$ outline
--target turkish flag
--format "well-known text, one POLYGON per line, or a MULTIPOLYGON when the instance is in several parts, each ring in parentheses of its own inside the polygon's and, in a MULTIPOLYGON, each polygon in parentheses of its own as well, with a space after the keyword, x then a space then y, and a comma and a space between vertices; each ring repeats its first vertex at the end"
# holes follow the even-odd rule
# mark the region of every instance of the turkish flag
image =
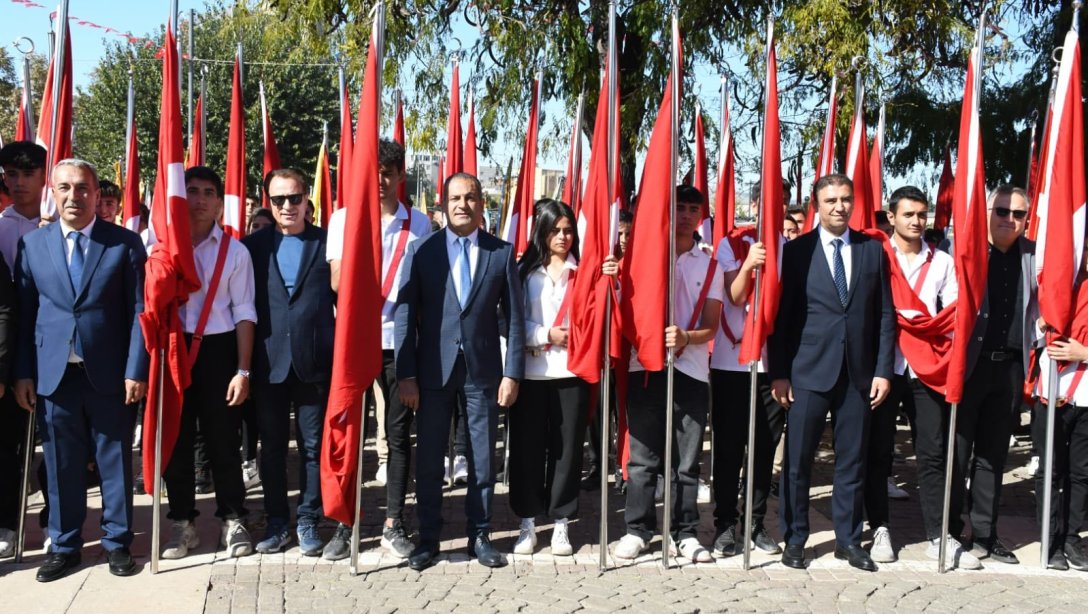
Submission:
MULTIPOLYGON (((730 124, 730 106, 727 101, 723 106, 719 152, 717 185, 714 204, 714 223, 712 239, 715 246, 732 231, 735 226, 735 200, 736 196, 735 183, 735 165, 734 144, 730 124)), ((723 96, 728 97, 728 91, 723 89, 723 96)))
POLYGON ((245 119, 240 70, 240 58, 235 57, 232 86, 231 116, 227 148, 227 158, 225 178, 224 215, 224 230, 230 234, 232 238, 239 239, 245 236, 246 224, 246 212, 245 119))
MULTIPOLYGON (((396 98, 396 105, 394 121, 394 141, 405 148, 405 132, 404 119, 403 100, 398 90, 396 98)), ((401 181, 397 188, 397 193, 398 201, 402 203, 407 203, 407 187, 405 181, 401 181)), ((473 144, 472 159, 475 168, 475 135, 471 115, 469 128, 473 144)))
POLYGON ((872 193, 872 208, 874 212, 882 210, 883 198, 883 169, 884 147, 885 115, 885 108, 882 104, 877 129, 873 140, 872 149, 869 161, 869 176, 872 193))
POLYGON ((141 211, 140 176, 136 130, 134 121, 129 127, 128 134, 128 141, 126 149, 126 163, 122 217, 123 225, 130 230, 138 231, 138 224, 141 211))
POLYGON ((140 323, 150 360, 150 377, 143 431, 143 471, 148 495, 161 481, 155 477, 154 458, 155 441, 157 404, 162 398, 162 423, 161 427, 162 469, 167 468, 178 435, 184 392, 191 382, 187 346, 178 310, 201 285, 194 262, 190 232, 183 165, 182 124, 180 105, 177 48, 171 27, 167 25, 163 52, 163 79, 160 114, 159 145, 156 180, 151 209, 150 227, 156 239, 145 267, 144 310, 140 315, 140 323), (164 365, 165 378, 157 377, 164 365), (164 353, 165 365, 160 358, 160 352, 164 353))
POLYGON ((539 93, 539 80, 533 79, 533 95, 529 114, 528 125, 521 164, 513 203, 509 215, 503 239, 515 246, 515 253, 519 258, 527 250, 531 233, 535 199, 535 181, 538 133, 539 93))
MULTIPOLYGON (((265 93, 262 80, 259 84, 260 99, 262 115, 262 129, 264 153, 263 160, 262 183, 270 172, 282 168, 278 149, 274 135, 270 114, 267 107, 265 93)), ((262 193, 262 201, 264 209, 269 207, 268 193, 262 193)))
MULTIPOLYGON (((54 52, 54 61, 49 64, 42 98, 36 142, 48 150, 48 166, 53 166, 58 162, 72 157, 72 132, 73 110, 71 39, 67 22, 62 33, 64 46, 63 57, 63 64, 60 68, 60 78, 57 77, 57 54, 54 52), (56 117, 54 117, 54 101, 56 101, 56 117)), ((51 172, 47 169, 41 204, 41 217, 52 219, 56 214, 56 207, 51 188, 51 172)))
POLYGON ((352 151, 354 146, 354 134, 350 103, 346 89, 344 90, 341 102, 340 144, 338 154, 337 167, 335 209, 345 207, 348 190, 348 173, 351 166, 352 151))
POLYGON ((561 201, 569 205, 577 218, 581 218, 582 176, 582 148, 581 129, 583 106, 583 98, 580 94, 578 101, 578 106, 574 121, 572 125, 572 130, 568 152, 568 159, 561 201))
POLYGON ((467 125, 463 158, 463 171, 474 176, 478 176, 477 159, 476 127, 475 123, 474 104, 470 95, 468 124, 467 125))
POLYGON ((450 103, 447 128, 446 159, 445 166, 440 183, 450 176, 463 171, 463 156, 462 133, 460 120, 459 71, 459 62, 454 62, 450 93, 450 103))
POLYGON ((35 129, 29 80, 24 80, 23 85, 21 89, 21 93, 17 119, 15 135, 15 141, 22 141, 31 140, 35 133, 35 129))
POLYGON ((703 199, 699 232, 703 242, 713 245, 713 241, 710 211, 708 180, 708 166, 705 142, 705 134, 701 109, 697 108, 694 130, 695 135, 695 150, 693 174, 693 186, 703 195, 703 199))
POLYGON ((846 175, 850 177, 853 183, 853 195, 854 201, 849 226, 858 231, 875 227, 875 218, 872 200, 872 189, 870 179, 870 170, 867 152, 867 140, 863 109, 863 91, 857 95, 857 103, 851 128, 846 162, 847 166, 846 175))
MULTIPOLYGON (((821 141, 816 168, 816 180, 835 172, 835 157, 838 102, 837 91, 837 76, 833 76, 830 88, 827 113, 824 133, 821 141)), ((813 229, 818 222, 817 217, 817 205, 813 193, 813 198, 810 202, 803 227, 801 232, 807 232, 813 229)))
POLYGON ((934 219, 934 228, 943 231, 948 227, 952 213, 952 204, 954 189, 954 178, 949 149, 946 147, 942 171, 939 182, 934 219))
POLYGON ((198 96, 196 103, 192 134, 190 138, 186 168, 205 165, 205 160, 203 127, 203 96, 198 96))
POLYGON ((362 435, 362 406, 364 393, 371 385, 381 369, 381 341, 380 314, 383 302, 381 291, 381 239, 378 150, 381 103, 381 52, 372 34, 358 114, 358 128, 348 190, 341 278, 337 304, 338 319, 335 334, 333 365, 321 453, 321 490, 325 515, 345 524, 353 524, 359 439, 362 435))

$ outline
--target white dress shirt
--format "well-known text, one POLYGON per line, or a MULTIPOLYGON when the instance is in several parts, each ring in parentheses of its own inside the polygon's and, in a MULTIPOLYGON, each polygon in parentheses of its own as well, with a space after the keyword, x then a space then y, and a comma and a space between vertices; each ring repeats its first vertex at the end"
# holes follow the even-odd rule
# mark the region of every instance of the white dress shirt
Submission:
MULTIPOLYGON (((462 249, 459 241, 461 237, 455 233, 447 226, 445 230, 448 257, 451 274, 454 283, 455 291, 458 297, 462 296, 461 281, 459 270, 462 249)), ((477 265, 479 257, 478 238, 478 230, 474 229, 471 234, 466 237, 469 241, 470 278, 475 281, 477 265)), ((467 291, 472 291, 470 287, 467 291)))
MULTIPOLYGON (((678 255, 676 260, 675 307, 676 326, 688 331, 691 317, 700 294, 712 259, 696 245, 692 245, 692 249, 678 255)), ((702 382, 709 382, 709 351, 707 343, 684 346, 683 352, 674 362, 676 369, 688 376, 702 382)), ((719 271, 713 276, 706 300, 723 301, 723 293, 724 283, 723 276, 719 271)), ((629 366, 630 372, 646 370, 638 360, 636 353, 633 348, 629 366)), ((665 334, 663 325, 661 335, 665 334)))
MULTIPOLYGON (((719 244, 716 256, 723 281, 722 319, 738 342, 735 346, 725 334, 724 326, 719 321, 719 328, 716 334, 710 362, 711 368, 724 371, 749 372, 749 366, 738 362, 741 343, 743 337, 747 313, 751 304, 747 302, 742 306, 736 306, 729 298, 729 289, 724 286, 724 274, 740 270, 744 260, 738 258, 728 240, 721 240, 719 244)), ((765 373, 766 344, 763 346, 761 359, 758 364, 758 372, 765 373)), ((750 245, 756 242, 754 237, 745 236, 741 239, 750 245)), ((780 241, 780 253, 785 241, 783 237, 780 241)))
MULTIPOLYGON (((1069 392, 1077 370, 1082 363, 1068 363, 1059 372, 1058 385, 1059 399, 1067 399, 1068 404, 1079 407, 1088 407, 1088 372, 1084 375, 1070 398, 1069 392)), ((1035 393, 1041 398, 1045 397, 1050 392, 1046 389, 1048 385, 1051 366, 1052 362, 1045 347, 1040 354, 1040 375, 1036 384, 1035 393)), ((1056 407, 1056 411, 1061 411, 1062 407, 1056 407)))
MULTIPOLYGON (((527 350, 525 354, 525 378, 532 380, 554 379, 576 377, 567 368, 568 355, 567 348, 554 345, 548 346, 548 335, 555 321, 567 293, 572 291, 570 276, 578 267, 573 255, 569 255, 557 279, 553 280, 545 266, 538 267, 531 271, 525 281, 524 311, 526 332, 525 339, 527 350)), ((573 306, 569 306, 567 314, 560 325, 569 326, 569 313, 573 306)))
MULTIPOLYGON (((70 266, 72 256, 75 246, 75 238, 69 234, 76 230, 62 220, 59 221, 62 236, 64 239, 66 262, 70 266)), ((84 260, 84 267, 83 274, 86 275, 90 273, 86 268, 86 259, 90 244, 91 231, 98 216, 93 216, 88 224, 82 229, 78 231, 84 237, 81 243, 81 249, 84 260)), ((83 359, 76 350, 74 339, 70 343, 70 352, 68 360, 69 363, 82 363, 83 359)), ((79 288, 74 289, 78 293, 79 288)))
POLYGON ((835 239, 840 239, 844 242, 840 249, 844 266, 847 289, 849 290, 851 284, 852 256, 850 246, 850 233, 849 229, 840 236, 836 236, 826 230, 823 226, 819 226, 819 236, 828 264, 832 279, 834 279, 834 271, 835 267, 834 262, 835 247, 833 243, 835 239))
POLYGON ((14 271, 19 239, 24 235, 38 228, 40 221, 40 217, 27 218, 18 213, 13 205, 0 212, 0 252, 14 277, 14 271))
MULTIPOLYGON (((907 255, 901 251, 896 241, 892 238, 891 243, 897 262, 907 281, 913 289, 926 263, 932 253, 932 260, 925 278, 918 292, 918 297, 926 306, 930 316, 935 316, 937 312, 937 298, 943 307, 954 302, 958 295, 958 283, 956 278, 953 258, 948 254, 939 250, 933 250, 923 241, 921 250, 909 263, 907 255)), ((894 370, 895 374, 900 375, 907 371, 908 364, 897 342, 894 370)), ((914 310, 900 310, 901 314, 908 319, 922 314, 914 310)), ((916 378, 912 370, 909 375, 916 378)))
MULTIPOLYGON (((221 334, 234 331, 238 323, 245 321, 256 322, 254 275, 250 254, 240 241, 232 239, 229 244, 223 269, 203 335, 221 334)), ((194 259, 201 288, 191 293, 189 299, 179 310, 185 333, 195 333, 210 281, 213 274, 221 242, 224 236, 223 230, 216 224, 209 235, 194 248, 194 259)))
MULTIPOLYGON (((404 220, 410 218, 407 245, 430 234, 431 230, 430 220, 419 210, 400 204, 393 218, 389 220, 382 219, 382 272, 381 281, 383 282, 391 264, 404 220)), ((394 307, 402 280, 404 263, 403 256, 394 275, 392 286, 384 304, 381 315, 382 333, 382 350, 394 350, 394 307)), ((341 260, 343 255, 346 214, 346 208, 341 208, 334 212, 329 220, 327 231, 326 254, 326 261, 341 260)))

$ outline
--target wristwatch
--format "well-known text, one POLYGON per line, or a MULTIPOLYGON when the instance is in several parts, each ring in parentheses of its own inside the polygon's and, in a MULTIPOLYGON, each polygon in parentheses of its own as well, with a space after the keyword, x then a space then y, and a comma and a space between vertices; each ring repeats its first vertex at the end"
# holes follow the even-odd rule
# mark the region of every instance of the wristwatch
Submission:
POLYGON ((245 369, 238 369, 236 373, 236 375, 241 376, 247 379, 247 380, 250 379, 250 371, 245 369))

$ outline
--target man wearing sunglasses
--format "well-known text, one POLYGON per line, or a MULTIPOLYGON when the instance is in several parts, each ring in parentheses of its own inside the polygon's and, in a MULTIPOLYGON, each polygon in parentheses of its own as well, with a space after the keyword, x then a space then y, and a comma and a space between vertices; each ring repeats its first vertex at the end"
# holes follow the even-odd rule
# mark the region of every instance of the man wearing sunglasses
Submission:
POLYGON ((963 399, 959 406, 956 430, 956 460, 960 476, 971 476, 969 492, 962 487, 952 488, 950 534, 957 537, 964 527, 959 514, 964 496, 970 497, 970 519, 973 542, 972 555, 1009 564, 1018 564, 1018 559, 998 538, 996 529, 1002 482, 1011 434, 1019 411, 1030 347, 1038 333, 1035 324, 1038 318, 1037 281, 1035 274, 1035 244, 1023 237, 1029 201, 1024 189, 1002 184, 988 198, 990 248, 987 288, 969 344, 963 399))

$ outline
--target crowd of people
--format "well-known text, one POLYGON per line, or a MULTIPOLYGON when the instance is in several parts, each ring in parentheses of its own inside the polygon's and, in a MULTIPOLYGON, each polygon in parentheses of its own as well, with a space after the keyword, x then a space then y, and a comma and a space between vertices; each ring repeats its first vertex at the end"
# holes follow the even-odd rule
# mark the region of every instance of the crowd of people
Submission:
MULTIPOLYGON (((964 397, 957 420, 949 534, 941 533, 949 411, 943 395, 897 334, 897 312, 935 316, 957 298, 957 278, 948 245, 927 241, 928 197, 912 185, 895 190, 887 202, 885 235, 850 229, 854 187, 848 177, 835 174, 819 178, 813 189, 814 229, 803 234, 805 211, 786 209, 778 246, 766 246, 751 228, 741 226, 713 247, 697 234, 707 196, 689 185, 675 187, 675 323, 658 332, 676 359, 670 408, 667 372, 647 370, 634 352, 623 366, 626 405, 603 410, 624 415, 630 455, 616 481, 623 488, 625 533, 611 548, 616 559, 633 560, 646 551, 657 528, 656 500, 662 488, 672 488, 670 542, 677 555, 698 563, 741 553, 746 540, 791 568, 805 568, 812 466, 830 413, 835 459, 832 505, 836 557, 863 571, 897 559, 888 507, 897 418, 907 415, 918 466, 918 489, 930 557, 937 559, 945 539, 946 566, 978 570, 983 560, 1018 563, 997 533, 1002 477, 1026 378, 1052 357, 1064 365, 1055 444, 1050 566, 1088 571, 1088 557, 1078 535, 1088 503, 1088 457, 1084 457, 1088 390, 1077 387, 1088 350, 1079 339, 1044 340, 1047 327, 1038 315, 1034 244, 1023 237, 1029 204, 1023 189, 1001 185, 989 195, 989 269, 986 295, 969 344, 964 397), (772 248, 780 255, 781 289, 777 320, 758 366, 752 477, 752 523, 744 527, 739 482, 745 464, 751 387, 749 367, 737 359, 757 273, 772 248), (713 440, 713 543, 698 540, 700 474, 708 420, 713 440), (780 441, 780 542, 765 523, 780 441), (907 306, 893 300, 893 283, 904 283, 914 298, 907 306), (672 475, 665 476, 666 438, 673 438, 672 475), (872 546, 862 548, 864 519, 872 531, 872 546)), ((567 203, 538 200, 525 254, 483 230, 484 203, 479 179, 461 172, 446 179, 442 191, 443 228, 396 197, 406 172, 403 147, 382 139, 378 153, 381 209, 382 363, 375 402, 384 452, 378 474, 387 494, 381 547, 419 571, 433 564, 441 549, 443 484, 452 466, 466 486, 464 516, 469 554, 489 568, 508 563, 491 540, 499 429, 505 409, 509 434, 509 505, 521 522, 514 553, 537 551, 540 519, 551 524, 551 554, 572 555, 569 522, 579 515, 579 493, 609 471, 609 450, 601 450, 590 385, 567 369, 572 286, 579 269, 579 224, 567 203), (405 507, 414 474, 415 524, 405 507), (456 451, 448 451, 452 428, 458 431, 456 451)), ((336 312, 347 209, 335 211, 326 229, 313 225, 307 178, 293 169, 274 170, 263 180, 269 208, 252 211, 249 235, 237 242, 221 228, 225 186, 216 171, 197 165, 184 173, 193 252, 200 285, 178 313, 189 349, 192 384, 185 392, 179 433, 164 471, 170 529, 161 557, 179 560, 198 547, 196 496, 211 481, 222 546, 231 557, 283 551, 297 542, 302 555, 347 558, 353 528, 341 523, 327 541, 317 530, 323 516, 320 451, 332 368, 336 319, 360 315, 336 312), (247 529, 246 486, 258 458, 267 532, 255 539, 247 529), (288 448, 293 433, 299 460, 297 503, 288 501, 288 448)), ((36 418, 44 453, 48 551, 36 579, 54 581, 80 565, 89 478, 101 481, 103 546, 113 575, 133 575, 133 434, 147 389, 149 360, 139 322, 149 240, 115 223, 120 193, 83 160, 68 159, 47 168, 44 148, 17 141, 0 149, 0 166, 13 203, 0 214, 0 446, 0 556, 12 554, 18 518, 23 435, 29 415, 36 418), (41 220, 40 205, 48 172, 57 220, 41 220)), ((617 248, 600 269, 623 294, 621 271, 634 217, 623 214, 617 248)), ((1035 420, 1032 437, 1044 455, 1045 421, 1035 420)), ((758 185, 752 194, 752 211, 779 203, 760 203, 758 185)))

